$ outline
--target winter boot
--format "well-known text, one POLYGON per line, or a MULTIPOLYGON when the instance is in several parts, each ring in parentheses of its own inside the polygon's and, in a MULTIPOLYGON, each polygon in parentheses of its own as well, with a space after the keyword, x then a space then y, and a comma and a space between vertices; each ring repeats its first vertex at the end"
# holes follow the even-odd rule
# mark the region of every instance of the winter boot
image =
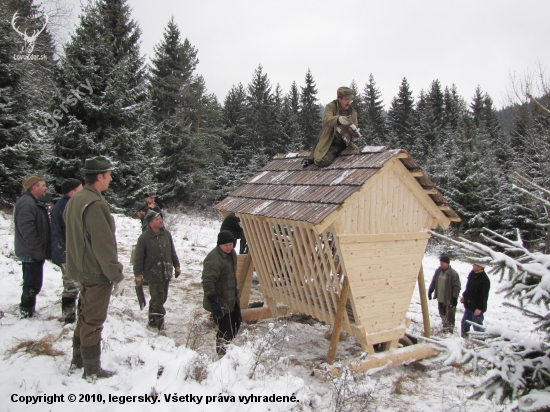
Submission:
POLYGON ((34 316, 35 309, 36 297, 35 295, 28 295, 22 294, 21 298, 20 309, 20 314, 21 318, 30 318, 34 316))
POLYGON ((101 354, 101 343, 96 344, 98 345, 92 346, 81 346, 81 355, 82 353, 84 371, 83 375, 83 379, 99 379, 112 377, 115 373, 115 372, 102 369, 100 360, 101 354))
POLYGON ((75 337, 73 337, 73 351, 71 363, 69 370, 79 369, 83 368, 83 360, 81 352, 81 343, 79 338, 75 337))
POLYGON ((73 323, 76 321, 76 312, 75 307, 76 299, 74 298, 70 298, 62 297, 61 308, 62 306, 62 315, 64 319, 64 323, 66 324, 73 323))

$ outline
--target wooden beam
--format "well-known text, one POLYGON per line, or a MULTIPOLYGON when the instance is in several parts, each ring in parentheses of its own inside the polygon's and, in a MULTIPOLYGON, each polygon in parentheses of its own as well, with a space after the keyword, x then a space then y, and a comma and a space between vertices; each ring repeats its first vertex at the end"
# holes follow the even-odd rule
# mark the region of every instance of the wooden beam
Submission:
POLYGON ((438 194, 438 190, 434 188, 429 188, 431 189, 424 189, 427 194, 438 194))
POLYGON ((428 304, 425 285, 425 280, 423 270, 423 266, 421 265, 418 277, 418 282, 422 313, 423 317, 424 329, 424 336, 429 338, 431 335, 431 328, 430 321, 428 304))
POLYGON ((443 211, 447 211, 452 210, 448 205, 438 205, 439 209, 443 211))
POLYGON ((238 298, 241 307, 248 307, 248 300, 250 295, 250 291, 252 275, 253 270, 251 270, 252 257, 250 253, 247 253, 244 261, 237 276, 238 280, 238 298), (242 301, 243 296, 247 302, 242 301), (245 293, 245 288, 247 289, 245 293))
POLYGON ((402 158, 408 158, 409 156, 409 154, 404 152, 400 152, 397 156, 397 158, 401 159, 402 158))
MULTIPOLYGON (((252 308, 242 309, 241 312, 242 320, 246 322, 255 321, 262 319, 267 319, 272 317, 272 312, 270 308, 265 306, 258 308, 252 308)), ((277 312, 278 316, 290 316, 291 313, 289 308, 285 306, 277 306, 277 312)))
MULTIPOLYGON (((374 368, 381 368, 389 366, 395 366, 435 356, 436 352, 430 344, 421 344, 413 345, 398 349, 394 349, 386 352, 371 354, 369 353, 365 359, 357 358, 346 361, 343 366, 348 368, 353 374, 362 372, 374 368)), ((341 366, 329 368, 330 374, 334 377, 338 376, 342 373, 341 366)))
POLYGON ((332 336, 331 338, 329 350, 327 358, 327 361, 330 365, 334 362, 336 355, 342 323, 343 318, 346 307, 348 297, 349 289, 349 283, 348 278, 346 275, 344 282, 342 290, 340 295, 334 323, 332 336))
POLYGON ((427 239, 431 236, 428 232, 411 232, 407 233, 402 233, 380 234, 346 235, 338 235, 341 244, 346 244, 369 243, 375 242, 379 242, 408 240, 427 239))
POLYGON ((423 177, 424 175, 423 171, 419 170, 413 170, 415 171, 411 171, 410 174, 415 177, 423 177))

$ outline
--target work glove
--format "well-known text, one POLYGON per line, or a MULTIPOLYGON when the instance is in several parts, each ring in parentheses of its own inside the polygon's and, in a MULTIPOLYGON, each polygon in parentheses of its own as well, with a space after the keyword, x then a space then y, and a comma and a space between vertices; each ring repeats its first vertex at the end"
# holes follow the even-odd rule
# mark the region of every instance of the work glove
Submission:
POLYGON ((212 294, 212 295, 207 296, 207 298, 211 306, 213 318, 216 320, 221 319, 224 315, 221 305, 218 300, 218 298, 216 294, 212 294))
POLYGON ((125 285, 125 281, 124 279, 119 282, 115 282, 114 285, 113 292, 112 290, 112 295, 116 297, 123 294, 124 289, 125 285))
POLYGON ((456 297, 452 297, 451 304, 454 307, 456 307, 458 302, 458 298, 456 297))
POLYGON ((428 299, 431 300, 432 300, 433 291, 429 291, 428 294, 428 299))
POLYGON ((135 282, 137 286, 139 286, 143 284, 143 275, 139 274, 141 275, 135 275, 135 282))
POLYGON ((181 268, 179 267, 175 267, 175 278, 177 279, 181 273, 181 268))
POLYGON ((348 126, 352 124, 351 117, 349 116, 339 116, 338 121, 339 124, 341 125, 348 126))

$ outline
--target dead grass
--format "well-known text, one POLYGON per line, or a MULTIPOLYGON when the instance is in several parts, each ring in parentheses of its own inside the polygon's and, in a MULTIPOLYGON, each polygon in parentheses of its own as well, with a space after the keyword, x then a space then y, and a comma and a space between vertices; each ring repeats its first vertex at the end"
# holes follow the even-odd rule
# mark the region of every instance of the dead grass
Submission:
POLYGON ((194 351, 198 351, 202 347, 208 344, 207 334, 209 333, 208 328, 209 320, 204 318, 205 311, 200 309, 195 309, 191 314, 191 323, 189 324, 189 328, 187 338, 185 344, 186 347, 194 351))
POLYGON ((397 377, 393 383, 392 387, 391 394, 404 395, 412 395, 417 393, 416 382, 417 384, 418 377, 404 374, 397 377))
POLYGON ((17 353, 22 352, 31 356, 32 357, 43 355, 53 357, 65 355, 63 351, 54 348, 54 344, 58 339, 55 335, 49 334, 37 340, 32 339, 20 341, 17 345, 12 348, 7 350, 6 354, 10 356, 14 355, 17 353))
POLYGON ((197 354, 186 364, 185 371, 185 380, 191 379, 196 381, 200 383, 207 378, 208 374, 208 369, 209 361, 206 355, 201 355, 197 354))

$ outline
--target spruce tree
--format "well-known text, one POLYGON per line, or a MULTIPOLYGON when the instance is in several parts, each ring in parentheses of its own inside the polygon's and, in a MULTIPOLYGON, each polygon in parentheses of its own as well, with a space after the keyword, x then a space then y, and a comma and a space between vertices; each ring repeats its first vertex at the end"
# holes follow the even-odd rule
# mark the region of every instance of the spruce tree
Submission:
POLYGON ((411 146, 414 142, 414 123, 415 109, 414 100, 408 83, 406 78, 403 78, 397 96, 392 100, 388 114, 388 121, 392 134, 389 140, 391 145, 395 147, 400 146, 411 146))
POLYGON ((305 78, 305 86, 301 87, 300 100, 300 119, 301 129, 308 147, 312 147, 313 144, 321 128, 321 121, 317 96, 317 90, 316 85, 310 70, 308 69, 305 78))
POLYGON ((113 181, 106 195, 117 206, 130 206, 145 190, 149 191, 156 164, 156 132, 153 126, 151 110, 148 97, 144 59, 140 54, 139 46, 141 32, 136 22, 131 18, 130 9, 126 0, 99 0, 84 7, 79 24, 70 40, 65 46, 57 81, 60 93, 53 101, 52 108, 58 115, 55 126, 49 131, 52 143, 53 156, 49 165, 50 171, 61 179, 72 177, 82 177, 81 169, 86 158, 101 155, 109 157, 114 164, 113 181))
POLYGON ((288 143, 285 152, 298 152, 301 150, 305 150, 309 149, 306 145, 304 137, 301 128, 299 114, 299 95, 298 88, 295 82, 293 82, 289 92, 285 98, 283 104, 282 120, 284 133, 287 138, 288 143))
POLYGON ((384 105, 381 97, 381 93, 377 87, 372 72, 369 76, 369 82, 365 85, 363 98, 365 109, 365 116, 359 119, 359 123, 363 132, 363 136, 365 136, 368 143, 372 145, 383 145, 387 144, 387 127, 384 112, 384 105))

